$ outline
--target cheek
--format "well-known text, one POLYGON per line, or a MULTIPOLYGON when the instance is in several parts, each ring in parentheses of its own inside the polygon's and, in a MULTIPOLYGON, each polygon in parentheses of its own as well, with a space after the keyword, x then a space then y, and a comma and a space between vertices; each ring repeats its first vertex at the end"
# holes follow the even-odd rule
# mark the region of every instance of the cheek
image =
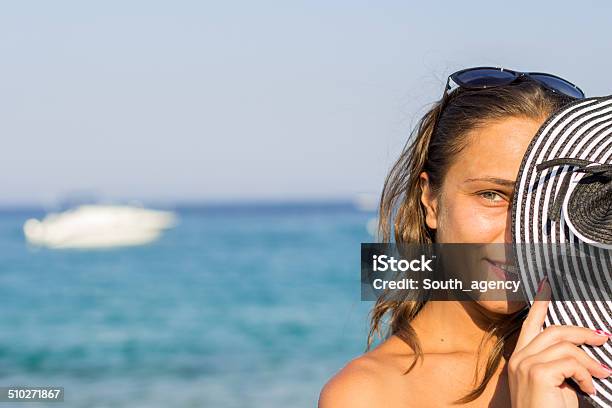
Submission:
POLYGON ((506 208, 490 208, 476 205, 473 199, 462 199, 449 203, 441 209, 440 216, 438 220, 439 242, 448 242, 487 243, 494 242, 504 236, 506 221, 506 208))

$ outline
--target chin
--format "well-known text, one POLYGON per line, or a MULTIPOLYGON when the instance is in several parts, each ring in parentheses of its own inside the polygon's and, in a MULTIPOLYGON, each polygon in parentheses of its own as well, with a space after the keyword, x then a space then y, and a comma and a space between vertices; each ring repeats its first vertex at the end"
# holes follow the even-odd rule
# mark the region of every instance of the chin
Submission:
POLYGON ((504 315, 510 315, 515 313, 523 309, 527 304, 521 301, 492 300, 486 301, 487 300, 476 301, 482 308, 489 312, 504 315))

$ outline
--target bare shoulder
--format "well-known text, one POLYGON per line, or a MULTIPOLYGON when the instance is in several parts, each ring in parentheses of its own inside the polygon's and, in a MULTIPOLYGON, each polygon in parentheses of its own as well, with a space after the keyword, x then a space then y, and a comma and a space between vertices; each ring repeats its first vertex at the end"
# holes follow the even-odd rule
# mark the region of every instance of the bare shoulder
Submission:
MULTIPOLYGON (((451 406, 459 398, 463 397, 472 387, 471 383, 474 373, 474 355, 462 352, 426 352, 415 364, 415 354, 405 342, 396 336, 392 336, 376 348, 351 361, 326 383, 321 392, 319 400, 319 408, 342 408, 346 407, 357 408, 400 408, 451 406)), ((492 395, 492 389, 488 394, 470 406, 481 406, 484 400, 488 406, 492 395)))
POLYGON ((390 356, 390 344, 383 344, 377 348, 352 360, 325 384, 321 392, 319 400, 319 408, 337 408, 348 407, 357 408, 366 407, 371 408, 392 406, 390 399, 393 400, 393 390, 399 377, 397 368, 393 365, 393 360, 390 356))
POLYGON ((355 359, 350 362, 328 381, 322 389, 319 400, 319 408, 329 408, 352 407, 356 408, 365 407, 372 408, 380 405, 380 397, 384 390, 384 383, 381 377, 381 370, 380 363, 373 357, 366 354, 355 359))

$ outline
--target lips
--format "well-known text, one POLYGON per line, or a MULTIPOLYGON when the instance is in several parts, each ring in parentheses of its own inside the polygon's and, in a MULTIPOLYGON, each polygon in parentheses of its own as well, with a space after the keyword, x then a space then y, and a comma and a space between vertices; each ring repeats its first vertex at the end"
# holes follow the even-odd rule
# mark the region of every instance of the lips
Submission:
POLYGON ((496 261, 491 260, 487 258, 485 259, 491 267, 490 269, 500 278, 507 279, 513 279, 518 276, 518 272, 515 266, 504 262, 496 261))

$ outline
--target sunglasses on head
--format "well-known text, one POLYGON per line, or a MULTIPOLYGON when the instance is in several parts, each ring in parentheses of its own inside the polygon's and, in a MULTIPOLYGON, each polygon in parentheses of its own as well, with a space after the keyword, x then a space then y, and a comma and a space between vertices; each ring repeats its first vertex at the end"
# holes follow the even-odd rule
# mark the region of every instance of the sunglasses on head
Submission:
POLYGON ((475 67, 458 71, 450 75, 448 78, 445 90, 445 94, 451 89, 450 82, 451 80, 460 87, 466 89, 483 89, 508 85, 521 78, 527 77, 537 82, 553 92, 562 94, 573 98, 580 99, 585 98, 584 92, 574 84, 562 78, 551 74, 536 72, 519 72, 503 68, 489 67, 475 67))

